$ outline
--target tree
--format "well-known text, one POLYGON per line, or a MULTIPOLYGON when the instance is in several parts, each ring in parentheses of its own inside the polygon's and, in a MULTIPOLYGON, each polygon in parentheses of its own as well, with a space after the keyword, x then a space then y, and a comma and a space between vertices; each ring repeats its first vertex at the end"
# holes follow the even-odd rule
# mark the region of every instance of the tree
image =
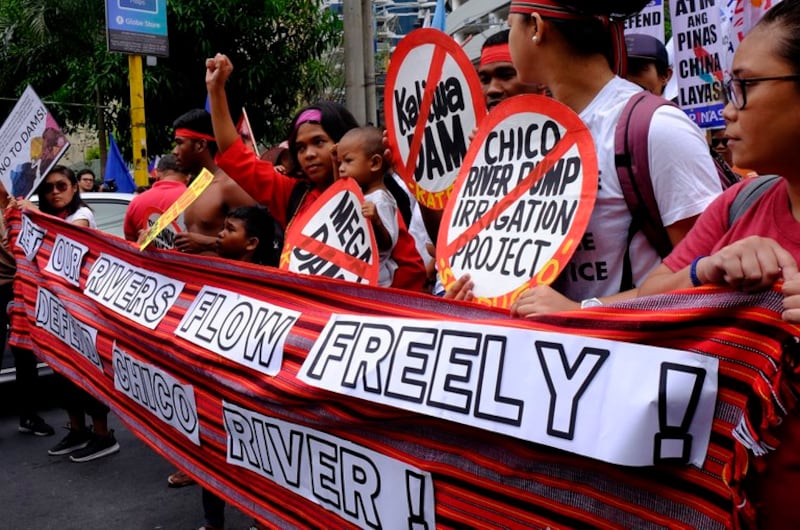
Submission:
MULTIPOLYGON (((202 108, 205 101, 204 60, 217 52, 229 54, 236 68, 228 88, 232 113, 245 105, 255 133, 266 144, 274 144, 285 138, 287 125, 295 110, 304 103, 314 101, 327 89, 332 74, 325 66, 326 54, 340 43, 342 31, 339 20, 316 0, 168 0, 169 59, 159 58, 156 66, 145 67, 144 76, 148 147, 150 154, 160 154, 171 150, 171 123, 179 115, 192 108, 202 108)), ((127 56, 106 51, 104 5, 101 1, 69 0, 3 0, 0 4, 0 98, 0 116, 6 116, 27 84, 31 84, 63 126, 96 123, 97 107, 101 108, 109 128, 115 132, 126 155, 130 157, 130 130, 128 72, 127 56)))

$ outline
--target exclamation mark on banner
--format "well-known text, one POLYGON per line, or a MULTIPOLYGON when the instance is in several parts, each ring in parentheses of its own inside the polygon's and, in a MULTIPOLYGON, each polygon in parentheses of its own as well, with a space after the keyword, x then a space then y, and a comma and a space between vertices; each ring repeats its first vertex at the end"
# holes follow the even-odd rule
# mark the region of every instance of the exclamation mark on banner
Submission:
POLYGON ((410 470, 406 470, 407 501, 409 510, 408 525, 409 530, 427 530, 428 528, 424 511, 425 501, 425 488, 426 484, 424 475, 415 473, 410 470))
POLYGON ((662 363, 661 368, 658 404, 659 431, 656 435, 654 447, 654 464, 667 462, 687 464, 690 459, 692 444, 692 437, 689 430, 697 408, 707 371, 701 368, 671 363, 662 363))

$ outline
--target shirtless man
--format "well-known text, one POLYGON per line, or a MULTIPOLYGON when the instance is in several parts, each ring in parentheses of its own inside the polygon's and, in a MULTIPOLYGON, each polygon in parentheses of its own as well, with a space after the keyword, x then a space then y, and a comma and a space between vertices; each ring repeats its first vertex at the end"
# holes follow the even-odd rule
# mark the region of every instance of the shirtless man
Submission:
POLYGON ((183 252, 215 256, 217 236, 221 230, 227 213, 239 207, 256 205, 256 201, 248 194, 215 164, 214 159, 217 149, 214 139, 210 116, 206 110, 194 109, 177 118, 173 124, 175 131, 175 145, 173 152, 180 166, 192 175, 197 176, 204 167, 214 174, 214 179, 205 191, 184 211, 183 215, 186 232, 176 235, 175 248, 183 252))

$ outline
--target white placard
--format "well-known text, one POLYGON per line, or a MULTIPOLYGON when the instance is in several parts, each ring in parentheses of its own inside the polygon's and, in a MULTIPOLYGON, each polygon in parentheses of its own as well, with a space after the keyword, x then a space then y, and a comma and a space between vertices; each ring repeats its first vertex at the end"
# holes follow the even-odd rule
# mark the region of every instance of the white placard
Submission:
POLYGON ((88 273, 84 289, 84 294, 118 314, 151 329, 155 329, 177 299, 184 287, 184 283, 146 269, 137 267, 108 254, 100 254, 88 273))
POLYGON ((433 482, 430 474, 395 459, 326 433, 270 417, 223 401, 223 420, 227 436, 227 462, 258 474, 363 528, 406 530, 416 528, 435 529, 435 511, 433 482))
POLYGON ((205 286, 200 291, 176 329, 175 334, 200 347, 218 354, 232 361, 262 373, 273 376, 280 372, 283 356, 283 347, 289 332, 301 313, 271 304, 231 291, 205 286))
POLYGON ((674 461, 701 466, 706 456, 716 399, 718 360, 693 353, 564 334, 453 322, 333 315, 303 364, 298 377, 308 384, 331 391, 484 429, 621 465, 646 466, 665 461, 674 461))
POLYGON ((174 377, 157 366, 144 362, 121 350, 114 341, 113 347, 112 362, 114 373, 114 388, 134 401, 160 420, 172 426, 196 445, 200 446, 198 413, 193 386, 181 383, 174 377))

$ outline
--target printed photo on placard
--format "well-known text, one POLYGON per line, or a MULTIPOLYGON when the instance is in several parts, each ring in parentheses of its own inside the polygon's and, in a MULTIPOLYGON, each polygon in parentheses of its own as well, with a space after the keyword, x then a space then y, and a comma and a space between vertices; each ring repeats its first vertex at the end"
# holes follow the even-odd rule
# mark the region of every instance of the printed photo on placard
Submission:
POLYGON ((470 274, 475 284, 474 292, 477 302, 502 307, 509 307, 520 293, 529 286, 551 283, 567 263, 577 247, 588 224, 597 193, 598 167, 594 143, 587 127, 573 111, 553 99, 526 94, 506 100, 496 107, 481 126, 468 152, 442 220, 437 245, 437 261, 440 278, 447 288, 463 275, 470 274))
POLYGON ((391 57, 384 94, 388 138, 394 154, 397 170, 419 202, 430 209, 443 210, 469 145, 469 135, 486 114, 485 103, 475 68, 459 45, 441 30, 421 29, 411 33, 402 40, 391 57))

